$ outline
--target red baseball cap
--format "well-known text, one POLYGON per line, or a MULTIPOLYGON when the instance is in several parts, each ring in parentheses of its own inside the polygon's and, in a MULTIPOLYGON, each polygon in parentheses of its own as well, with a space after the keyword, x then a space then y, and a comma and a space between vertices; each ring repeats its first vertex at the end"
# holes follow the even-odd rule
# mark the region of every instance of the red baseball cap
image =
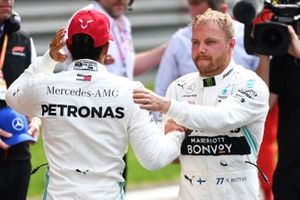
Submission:
POLYGON ((89 9, 91 10, 82 10, 76 13, 71 20, 71 21, 68 28, 68 36, 67 43, 71 45, 72 45, 72 37, 76 34, 81 33, 86 34, 92 37, 94 41, 94 47, 98 47, 103 45, 107 43, 112 37, 110 34, 110 26, 109 19, 105 15, 98 11, 94 9, 89 9))

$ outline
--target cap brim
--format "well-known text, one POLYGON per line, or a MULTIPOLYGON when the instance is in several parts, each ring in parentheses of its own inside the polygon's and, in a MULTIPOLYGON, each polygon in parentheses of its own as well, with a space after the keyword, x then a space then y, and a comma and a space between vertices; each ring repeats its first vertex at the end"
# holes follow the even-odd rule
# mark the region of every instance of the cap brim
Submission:
POLYGON ((27 133, 23 133, 21 134, 13 134, 13 136, 9 138, 2 138, 5 143, 11 146, 17 144, 21 143, 22 142, 28 141, 29 142, 37 142, 37 140, 27 133))

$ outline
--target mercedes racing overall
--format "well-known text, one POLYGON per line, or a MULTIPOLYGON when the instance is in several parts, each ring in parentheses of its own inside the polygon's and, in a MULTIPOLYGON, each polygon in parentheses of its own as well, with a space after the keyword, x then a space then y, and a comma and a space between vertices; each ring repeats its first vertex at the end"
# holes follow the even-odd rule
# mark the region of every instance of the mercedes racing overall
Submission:
POLYGON ((197 73, 192 73, 179 78, 170 85, 167 92, 167 98, 179 100, 172 102, 169 110, 166 114, 165 118, 172 118, 179 124, 183 125, 192 132, 182 143, 180 159, 181 167, 179 199, 186 200, 223 200, 227 199, 244 200, 250 200, 259 199, 259 185, 257 168, 251 164, 256 164, 257 155, 262 139, 265 120, 268 110, 268 102, 269 94, 268 89, 264 82, 253 72, 231 62, 229 66, 220 74, 214 77, 202 77, 197 73), (178 101, 185 102, 180 104, 178 101))
POLYGON ((56 63, 50 57, 48 52, 27 69, 9 88, 6 98, 9 105, 18 111, 29 116, 39 116, 42 120, 42 125, 44 146, 49 168, 45 196, 46 200, 72 200, 77 199, 100 200, 115 200, 124 198, 123 188, 124 180, 121 174, 125 164, 122 159, 127 150, 129 141, 141 165, 148 169, 154 170, 165 166, 178 156, 181 143, 184 138, 184 133, 175 132, 165 136, 156 125, 150 113, 140 109, 138 105, 133 102, 132 95, 133 88, 142 87, 141 83, 132 81, 127 78, 114 75, 106 70, 105 66, 92 60, 84 59, 75 61, 68 66, 69 70, 53 74, 53 70, 56 63))

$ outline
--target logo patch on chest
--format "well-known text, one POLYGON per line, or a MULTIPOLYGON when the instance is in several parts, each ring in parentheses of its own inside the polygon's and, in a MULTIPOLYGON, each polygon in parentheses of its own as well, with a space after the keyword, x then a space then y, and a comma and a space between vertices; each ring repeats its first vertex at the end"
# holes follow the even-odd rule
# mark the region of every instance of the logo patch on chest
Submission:
POLYGON ((246 137, 231 137, 224 135, 226 136, 217 136, 213 137, 201 136, 190 136, 185 139, 182 144, 181 149, 181 154, 186 155, 192 155, 196 156, 203 155, 207 156, 211 155, 215 156, 222 155, 241 155, 250 154, 251 151, 249 146, 245 138, 246 137))

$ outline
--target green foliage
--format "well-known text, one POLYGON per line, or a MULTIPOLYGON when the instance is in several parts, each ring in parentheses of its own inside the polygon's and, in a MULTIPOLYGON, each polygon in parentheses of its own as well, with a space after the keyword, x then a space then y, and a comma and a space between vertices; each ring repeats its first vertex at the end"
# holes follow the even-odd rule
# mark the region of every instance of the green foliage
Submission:
MULTIPOLYGON (((47 168, 46 165, 45 167, 41 167, 35 174, 31 175, 31 177, 28 194, 30 196, 40 196, 42 195, 44 191, 45 181, 45 176, 47 168)), ((42 139, 41 136, 36 144, 32 145, 31 146, 32 159, 31 160, 32 165, 32 169, 42 164, 47 162, 45 157, 44 154, 42 139)))
POLYGON ((174 182, 179 179, 179 174, 180 168, 178 164, 171 164, 167 166, 162 169, 154 171, 150 171, 143 168, 139 163, 134 155, 134 154, 131 148, 129 148, 127 161, 128 159, 128 179, 127 183, 128 188, 133 188, 140 187, 157 184, 158 183, 165 183, 174 182))
POLYGON ((154 86, 155 87, 153 82, 148 82, 150 83, 145 83, 145 87, 151 90, 154 90, 154 86))

